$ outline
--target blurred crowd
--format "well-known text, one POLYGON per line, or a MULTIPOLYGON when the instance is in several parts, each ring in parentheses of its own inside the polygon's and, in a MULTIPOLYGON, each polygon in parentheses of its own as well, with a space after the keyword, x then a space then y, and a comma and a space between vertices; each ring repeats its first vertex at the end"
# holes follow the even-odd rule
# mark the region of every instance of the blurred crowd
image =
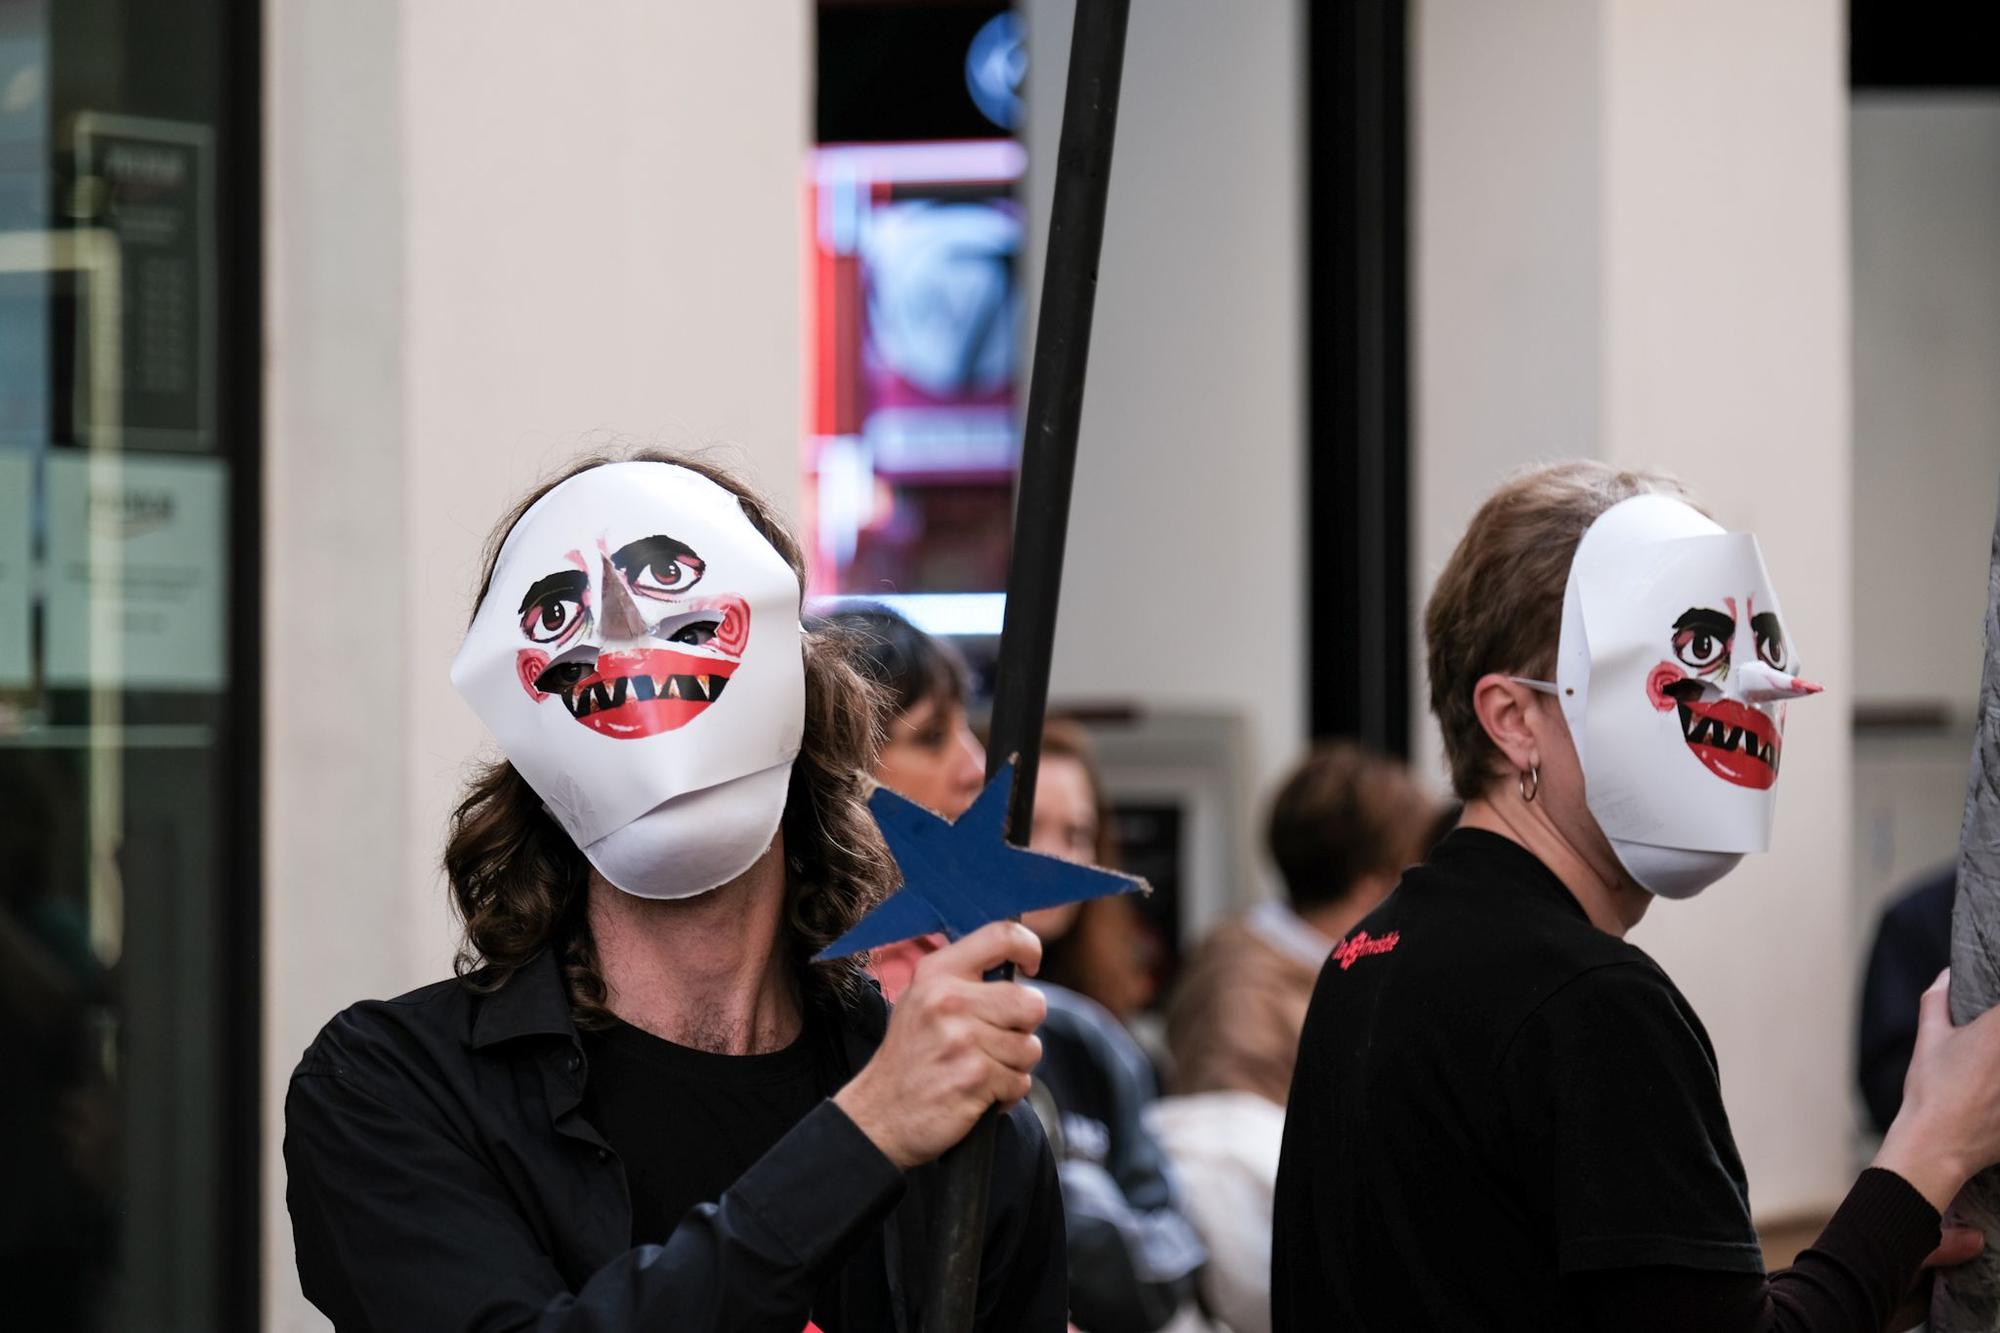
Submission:
MULTIPOLYGON (((1025 921, 1044 941, 1044 964, 1036 983, 1049 1002, 1033 1101, 1058 1157, 1068 1241, 1072 1320, 1080 1333, 1268 1333, 1272 1200, 1292 1067, 1309 1001, 1326 957, 1457 817, 1397 761, 1344 741, 1313 748, 1268 799, 1264 842, 1286 892, 1221 923, 1183 959, 1165 995, 1155 993, 1157 938, 1130 897, 1114 896, 1029 914, 1025 921), (1164 1012, 1164 1038, 1142 1039, 1147 1014, 1164 1012)), ((887 700, 886 739, 874 776, 886 786, 948 817, 968 809, 983 784, 986 752, 969 716, 967 671, 952 645, 924 634, 890 610, 866 607, 840 611, 830 621, 852 633, 887 700)), ((1052 717, 1043 736, 1030 846, 1047 854, 1110 868, 1120 860, 1105 785, 1087 729, 1072 719, 1052 717)), ((939 936, 877 950, 872 967, 892 1001, 939 936)))

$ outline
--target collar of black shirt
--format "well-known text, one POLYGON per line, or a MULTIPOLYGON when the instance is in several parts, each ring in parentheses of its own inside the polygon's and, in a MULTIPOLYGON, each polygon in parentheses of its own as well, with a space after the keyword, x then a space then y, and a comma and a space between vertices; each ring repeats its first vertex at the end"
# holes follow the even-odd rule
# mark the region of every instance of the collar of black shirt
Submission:
MULTIPOLYGON (((478 1051, 527 1036, 566 1037, 570 1050, 581 1053, 581 1044, 570 1013, 568 996, 556 950, 544 949, 497 990, 476 996, 470 1031, 470 1047, 478 1051)), ((887 1006, 872 978, 851 1002, 839 1005, 839 1022, 850 1069, 858 1069, 879 1044, 887 1024, 887 1006)))
POLYGON ((1455 828, 1432 849, 1426 864, 1446 873, 1477 880, 1484 889, 1498 888, 1519 892, 1560 907, 1587 923, 1589 919, 1581 904, 1555 874, 1528 849, 1509 838, 1482 828, 1455 828))

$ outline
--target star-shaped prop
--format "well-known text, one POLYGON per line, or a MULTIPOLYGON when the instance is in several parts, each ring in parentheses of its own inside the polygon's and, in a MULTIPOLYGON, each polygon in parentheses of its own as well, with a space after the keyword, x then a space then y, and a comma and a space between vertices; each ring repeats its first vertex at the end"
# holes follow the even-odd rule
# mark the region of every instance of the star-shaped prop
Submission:
POLYGON ((886 788, 877 788, 869 803, 903 878, 903 886, 819 954, 816 961, 838 958, 932 932, 942 932, 954 940, 990 922, 1037 910, 1122 892, 1148 891, 1143 879, 1011 846, 1003 836, 1014 770, 1010 761, 993 776, 971 808, 954 823, 886 788))

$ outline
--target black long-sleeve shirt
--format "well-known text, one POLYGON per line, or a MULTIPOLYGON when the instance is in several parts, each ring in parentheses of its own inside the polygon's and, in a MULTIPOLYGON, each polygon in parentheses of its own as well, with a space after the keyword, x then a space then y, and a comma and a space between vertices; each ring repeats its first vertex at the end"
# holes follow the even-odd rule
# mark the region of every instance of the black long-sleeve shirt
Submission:
MULTIPOLYGON (((634 1246, 627 1176, 611 1146, 583 1114, 585 1061, 555 962, 546 954, 490 996, 447 981, 392 1001, 360 1003, 334 1019, 308 1050, 290 1084, 284 1149, 299 1271, 305 1294, 343 1330, 528 1330, 601 1333, 660 1328, 803 1329, 837 1268, 859 1253, 883 1264, 897 1329, 916 1329, 933 1179, 930 1167, 900 1173, 831 1100, 817 1103, 713 1203, 694 1208, 659 1243, 634 1246)), ((1024 1106, 999 1120, 976 1326, 991 1333, 1060 1333, 1066 1312, 1061 1203, 1052 1160, 1034 1116, 1024 1106)), ((887 1009, 872 991, 841 1015, 848 1068, 857 1068, 881 1040, 887 1009)))
POLYGON ((1662 970, 1639 949, 1594 928, 1563 884, 1525 849, 1490 832, 1459 829, 1335 950, 1320 978, 1305 1027, 1290 1101, 1275 1204, 1273 1302, 1274 1329, 1695 1329, 1719 1333, 1765 1330, 1880 1330, 1938 1238, 1938 1214, 1898 1176, 1867 1172, 1817 1246, 1784 1274, 1766 1278, 1706 1030, 1662 970))

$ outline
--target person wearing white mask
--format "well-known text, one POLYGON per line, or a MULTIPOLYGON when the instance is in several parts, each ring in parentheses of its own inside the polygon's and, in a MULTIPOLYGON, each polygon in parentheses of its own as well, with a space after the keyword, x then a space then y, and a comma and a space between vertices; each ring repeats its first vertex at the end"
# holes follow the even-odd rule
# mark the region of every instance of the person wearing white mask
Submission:
POLYGON ((1045 1006, 1029 987, 980 980, 1005 960, 1033 972, 1040 946, 1024 926, 998 922, 926 957, 892 1015, 857 960, 811 961, 893 885, 894 867, 865 804, 877 743, 875 692, 840 633, 801 627, 803 557, 769 505, 724 471, 697 460, 655 454, 585 461, 528 497, 500 523, 452 681, 504 752, 476 771, 453 817, 443 864, 466 931, 458 977, 388 1002, 361 1002, 334 1018, 302 1057, 286 1101, 287 1194, 303 1291, 340 1329, 769 1329, 856 1333, 920 1328, 937 1180, 930 1164, 997 1101, 1000 1116, 976 1327, 1054 1333, 1066 1323, 1061 1202, 1049 1149, 1024 1097, 1045 1006))
POLYGON ((1970 1173, 2000 1159, 2000 1018, 1951 1028, 1941 985, 1926 996, 1902 1114, 1817 1242, 1788 1270, 1766 1275, 1710 1043, 1698 1017, 1658 964, 1624 939, 1657 897, 1688 898, 1768 844, 1789 703, 1815 694, 1753 537, 1724 532, 1667 477, 1578 462, 1537 468, 1505 484, 1482 505, 1440 577, 1424 617, 1431 699, 1464 813, 1458 827, 1331 951, 1309 1009, 1290 1095, 1274 1210, 1274 1329, 1877 1330, 1908 1327, 1922 1312, 1907 1305, 1923 1267, 1962 1262, 1980 1249, 1978 1232, 1940 1226, 1940 1214, 1970 1173))

